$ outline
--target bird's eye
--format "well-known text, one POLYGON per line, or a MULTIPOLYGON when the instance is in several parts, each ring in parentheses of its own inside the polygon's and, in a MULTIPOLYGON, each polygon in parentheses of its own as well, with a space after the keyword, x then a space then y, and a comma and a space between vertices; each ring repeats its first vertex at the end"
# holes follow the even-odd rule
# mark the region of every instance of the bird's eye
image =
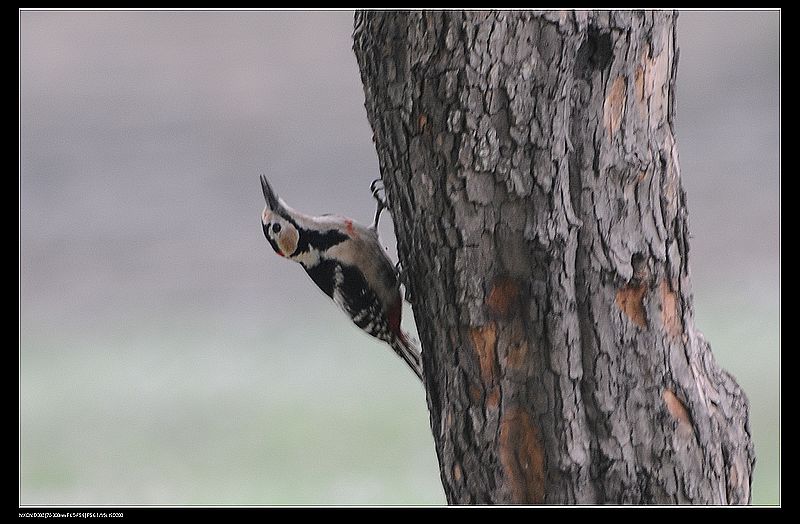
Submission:
POLYGON ((279 233, 281 230, 281 225, 282 224, 276 223, 272 225, 272 229, 273 233, 279 233))

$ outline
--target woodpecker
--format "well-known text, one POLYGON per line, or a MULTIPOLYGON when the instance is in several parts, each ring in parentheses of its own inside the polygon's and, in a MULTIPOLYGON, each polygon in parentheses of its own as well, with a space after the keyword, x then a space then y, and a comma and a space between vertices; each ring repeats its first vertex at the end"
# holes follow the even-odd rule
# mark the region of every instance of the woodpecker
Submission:
POLYGON ((402 300, 398 278, 395 268, 379 242, 377 231, 379 217, 386 205, 379 195, 374 181, 371 188, 378 205, 372 226, 366 227, 346 217, 335 215, 311 216, 292 210, 273 190, 266 177, 261 175, 261 185, 266 204, 262 214, 262 229, 267 240, 277 254, 300 264, 318 287, 342 309, 358 327, 372 336, 389 344, 395 353, 400 356, 417 376, 422 379, 421 355, 401 330, 402 300))

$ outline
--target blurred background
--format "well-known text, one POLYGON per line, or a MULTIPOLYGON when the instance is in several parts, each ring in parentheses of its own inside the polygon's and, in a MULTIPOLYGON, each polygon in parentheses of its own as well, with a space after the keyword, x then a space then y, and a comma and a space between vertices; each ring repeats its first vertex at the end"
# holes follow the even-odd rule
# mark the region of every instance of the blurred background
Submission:
MULTIPOLYGON (((444 504, 423 389, 395 355, 350 324, 298 267, 273 255, 258 224, 263 202, 257 174, 267 173, 279 194, 297 208, 312 213, 339 212, 368 223, 374 208, 367 186, 379 174, 357 66, 351 47, 352 12, 64 12, 24 11, 20 13, 21 178, 20 183, 21 288, 19 330, 20 504, 59 504, 444 504)), ((677 137, 693 236, 691 258, 697 319, 721 364, 735 375, 749 397, 757 457, 754 503, 779 503, 779 185, 779 12, 685 12, 680 14, 677 137)), ((380 231, 387 246, 395 242, 386 214, 380 231)))

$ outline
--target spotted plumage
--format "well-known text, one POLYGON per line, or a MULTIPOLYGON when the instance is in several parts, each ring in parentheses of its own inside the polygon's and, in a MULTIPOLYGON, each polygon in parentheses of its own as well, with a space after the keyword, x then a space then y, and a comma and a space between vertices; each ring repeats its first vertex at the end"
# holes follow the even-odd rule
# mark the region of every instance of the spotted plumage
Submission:
POLYGON ((360 329, 385 342, 402 358, 421 380, 422 374, 420 353, 409 341, 401 329, 402 299, 394 266, 379 242, 377 234, 377 222, 384 203, 380 201, 373 227, 367 228, 347 218, 334 215, 310 216, 295 211, 274 193, 266 178, 262 176, 261 181, 266 205, 262 213, 262 229, 273 250, 280 255, 301 264, 315 284, 339 306, 360 329))

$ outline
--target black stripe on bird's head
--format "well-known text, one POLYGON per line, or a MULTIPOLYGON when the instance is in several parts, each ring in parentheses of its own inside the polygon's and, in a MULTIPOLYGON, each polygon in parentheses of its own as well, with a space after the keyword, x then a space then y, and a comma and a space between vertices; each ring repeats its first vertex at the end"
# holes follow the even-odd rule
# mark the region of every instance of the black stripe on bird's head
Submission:
POLYGON ((302 227, 294 213, 278 198, 265 176, 261 175, 261 183, 266 205, 262 213, 262 228, 265 236, 275 252, 282 256, 304 263, 302 255, 314 251, 323 252, 348 239, 348 235, 333 228, 324 230, 302 227))

